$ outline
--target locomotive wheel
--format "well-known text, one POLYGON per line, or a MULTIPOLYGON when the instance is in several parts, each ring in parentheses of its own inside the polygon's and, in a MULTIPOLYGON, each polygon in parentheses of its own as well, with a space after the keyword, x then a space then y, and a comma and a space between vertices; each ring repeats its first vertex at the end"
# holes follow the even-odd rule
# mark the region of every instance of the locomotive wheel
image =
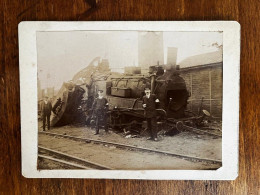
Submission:
POLYGON ((182 121, 178 121, 176 124, 176 126, 177 130, 182 131, 184 129, 184 125, 182 121))

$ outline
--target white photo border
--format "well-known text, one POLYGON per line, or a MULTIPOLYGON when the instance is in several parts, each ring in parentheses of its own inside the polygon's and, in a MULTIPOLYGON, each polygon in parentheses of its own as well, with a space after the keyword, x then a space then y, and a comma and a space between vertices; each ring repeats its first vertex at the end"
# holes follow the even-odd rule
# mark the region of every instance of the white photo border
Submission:
POLYGON ((170 180, 234 180, 238 176, 239 140, 239 109, 240 53, 240 24, 235 21, 189 21, 185 22, 165 21, 152 21, 124 22, 115 21, 111 22, 21 22, 19 25, 19 42, 20 86, 21 126, 22 169, 22 176, 29 178, 89 178, 124 179, 170 180), (222 142, 222 167, 216 170, 137 170, 131 171, 127 170, 37 170, 38 136, 37 103, 37 62, 36 31, 90 31, 88 30, 101 31, 107 30, 120 31, 131 31, 135 30, 146 31, 178 31, 192 32, 205 31, 209 32, 218 31, 223 31, 223 79, 222 142))

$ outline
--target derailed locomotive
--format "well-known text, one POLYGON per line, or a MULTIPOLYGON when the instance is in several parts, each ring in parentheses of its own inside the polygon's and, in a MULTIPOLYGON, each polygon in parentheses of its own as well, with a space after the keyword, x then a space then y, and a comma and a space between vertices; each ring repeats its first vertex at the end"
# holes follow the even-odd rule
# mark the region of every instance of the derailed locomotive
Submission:
POLYGON ((150 87, 152 93, 156 94, 160 102, 157 112, 158 124, 160 124, 162 129, 168 130, 174 128, 180 129, 184 126, 182 122, 192 118, 193 125, 202 121, 203 116, 191 116, 187 109, 189 93, 186 87, 185 81, 180 75, 178 66, 158 65, 150 66, 146 74, 141 73, 141 69, 137 67, 127 67, 124 74, 111 72, 108 65, 104 66, 101 62, 97 66, 93 66, 94 61, 100 61, 96 58, 88 67, 76 74, 71 82, 64 83, 56 98, 57 100, 53 102, 53 109, 55 114, 51 119, 51 126, 57 126, 69 124, 82 118, 86 124, 90 124, 93 119, 92 105, 98 89, 106 92, 106 97, 109 103, 109 108, 107 111, 109 126, 114 129, 130 129, 138 133, 142 133, 145 128, 145 122, 144 110, 142 106, 142 98, 144 94, 144 88, 150 87))
MULTIPOLYGON (((144 88, 147 87, 151 88, 151 92, 155 94, 160 101, 157 111, 158 123, 165 124, 170 119, 176 119, 185 117, 185 112, 187 105, 187 101, 189 96, 184 79, 179 75, 179 71, 173 66, 165 67, 167 66, 150 66, 148 74, 141 74, 140 69, 134 67, 132 72, 123 74, 116 77, 111 77, 111 81, 106 82, 107 98, 110 105, 109 114, 110 112, 110 126, 115 127, 134 126, 142 124, 145 119, 144 116, 144 110, 142 106, 142 98, 144 94, 144 88)), ((136 129, 135 127, 131 129, 136 129)))

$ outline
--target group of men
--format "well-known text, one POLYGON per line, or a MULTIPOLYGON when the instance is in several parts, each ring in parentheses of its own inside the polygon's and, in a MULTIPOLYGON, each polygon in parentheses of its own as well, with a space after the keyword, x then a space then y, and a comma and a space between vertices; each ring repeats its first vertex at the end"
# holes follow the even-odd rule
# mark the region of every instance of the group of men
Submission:
MULTIPOLYGON (((151 92, 150 88, 145 88, 145 96, 143 96, 143 104, 142 104, 145 111, 145 116, 147 123, 147 130, 149 131, 150 135, 151 136, 147 139, 150 140, 158 141, 157 134, 157 127, 156 112, 156 108, 159 101, 154 94, 151 94, 151 92)), ((96 130, 95 135, 99 134, 99 129, 101 122, 103 122, 106 133, 108 130, 106 119, 107 121, 106 115, 106 111, 108 108, 108 103, 107 99, 103 96, 103 91, 99 89, 98 93, 98 97, 96 98, 92 107, 93 112, 94 111, 96 119, 96 130)))
MULTIPOLYGON (((147 139, 150 140, 158 141, 157 134, 157 127, 156 112, 156 108, 159 101, 154 94, 151 94, 151 92, 150 88, 145 88, 145 94, 143 97, 143 104, 142 104, 145 111, 145 116, 147 123, 147 130, 149 131, 150 135, 151 136, 147 139)), ((108 107, 108 103, 107 99, 103 96, 103 90, 98 90, 98 96, 94 101, 92 108, 93 112, 93 114, 95 117, 95 129, 96 127, 95 135, 99 134, 99 130, 101 123, 102 125, 103 122, 105 131, 108 132, 107 119, 107 114, 106 114, 108 107)), ((43 131, 45 131, 46 123, 47 120, 47 126, 49 131, 50 127, 50 117, 52 109, 52 106, 50 101, 49 101, 47 95, 44 99, 41 109, 42 109, 43 127, 43 131)))

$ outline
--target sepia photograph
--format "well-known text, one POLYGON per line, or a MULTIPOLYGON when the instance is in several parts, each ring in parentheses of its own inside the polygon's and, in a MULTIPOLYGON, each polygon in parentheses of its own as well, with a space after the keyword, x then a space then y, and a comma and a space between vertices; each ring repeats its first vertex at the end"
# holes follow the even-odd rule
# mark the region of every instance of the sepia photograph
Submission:
POLYGON ((32 76, 33 81, 30 88, 25 76, 21 76, 23 99, 31 92, 32 100, 22 104, 22 121, 27 120, 24 110, 32 109, 31 119, 22 123, 22 146, 24 170, 33 177, 69 177, 158 179, 175 178, 186 178, 190 179, 201 178, 234 178, 237 173, 238 160, 237 155, 238 134, 236 112, 238 103, 236 85, 232 86, 226 81, 228 74, 236 84, 238 74, 231 69, 236 70, 239 57, 235 56, 238 42, 237 37, 226 39, 238 30, 236 24, 226 26, 219 22, 212 23, 202 22, 194 25, 182 23, 144 22, 142 27, 139 22, 99 23, 86 22, 82 25, 75 23, 57 23, 40 22, 36 23, 26 23, 20 27, 21 35, 20 44, 26 48, 26 35, 30 41, 32 53, 22 53, 21 64, 25 64, 26 59, 32 66, 20 71, 32 76), (228 96, 230 104, 233 97, 233 111, 227 103, 228 96), (33 169, 34 174, 27 172, 33 169), (229 159, 236 157, 233 162, 229 159), (229 169, 230 164, 235 167, 229 169))
POLYGON ((221 168, 222 124, 222 85, 223 47, 222 32, 173 32, 151 31, 68 31, 64 32, 36 32, 38 75, 37 83, 38 97, 38 169, 97 169, 142 170, 149 169, 153 170, 174 169, 211 170, 221 168))

